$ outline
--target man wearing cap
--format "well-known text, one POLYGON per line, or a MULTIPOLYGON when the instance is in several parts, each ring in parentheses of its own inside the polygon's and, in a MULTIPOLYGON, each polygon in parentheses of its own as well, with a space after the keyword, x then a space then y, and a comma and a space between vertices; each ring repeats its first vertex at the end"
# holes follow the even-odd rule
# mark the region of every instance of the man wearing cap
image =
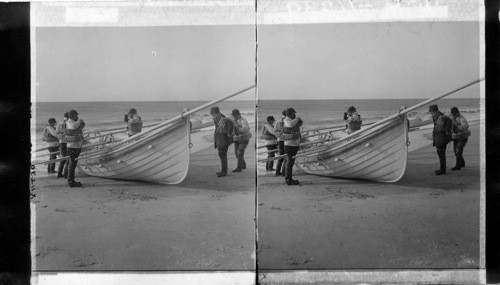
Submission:
POLYGON ((433 144, 436 148, 439 159, 440 165, 440 169, 435 171, 436 175, 442 175, 446 173, 446 151, 447 145, 451 139, 451 120, 441 112, 439 110, 437 105, 429 105, 429 112, 432 116, 433 121, 434 125, 432 136, 433 140, 433 144))
POLYGON ((246 163, 244 157, 245 150, 248 144, 251 137, 250 128, 247 120, 242 117, 238 109, 232 110, 232 114, 234 125, 234 134, 233 138, 235 145, 234 144, 235 155, 237 159, 237 168, 232 171, 234 172, 240 172, 244 169, 246 169, 246 163))
POLYGON ((344 113, 344 120, 346 120, 346 130, 347 134, 351 134, 351 133, 360 129, 362 124, 361 116, 357 113, 356 108, 352 106, 348 108, 347 112, 344 113))
POLYGON ((131 108, 128 113, 128 114, 125 115, 124 120, 127 124, 128 136, 130 137, 142 131, 142 128, 143 124, 141 118, 137 113, 137 111, 135 108, 131 108))
POLYGON ((68 174, 68 185, 71 187, 80 187, 83 185, 79 182, 75 182, 75 171, 77 164, 77 159, 81 153, 81 149, 83 145, 83 128, 86 126, 83 120, 78 118, 78 114, 76 110, 70 110, 68 113, 69 118, 66 123, 66 131, 67 153, 69 157, 68 174))
POLYGON ((295 161, 294 157, 298 152, 301 139, 300 132, 300 128, 302 125, 302 120, 298 117, 296 117, 296 111, 292 108, 287 108, 285 112, 286 112, 286 117, 283 122, 284 124, 283 131, 284 147, 285 153, 287 156, 286 162, 285 179, 287 185, 298 185, 300 181, 292 179, 292 171, 295 161))
MULTIPOLYGON (((261 138, 265 140, 265 145, 268 151, 268 158, 272 158, 275 157, 275 151, 277 148, 277 139, 276 134, 274 130, 274 126, 275 120, 273 116, 268 116, 266 119, 267 123, 263 126, 261 138)), ((266 172, 270 172, 274 171, 273 164, 274 166, 274 160, 270 160, 266 162, 266 172)))
MULTIPOLYGON (((59 149, 59 141, 57 137, 57 134, 55 126, 57 122, 56 122, 55 118, 51 118, 48 120, 48 124, 44 131, 44 136, 42 140, 46 142, 47 142, 48 150, 50 154, 49 159, 54 161, 57 157, 57 152, 59 149)), ((49 163, 47 167, 47 170, 49 174, 51 174, 56 173, 55 168, 55 163, 49 163)))
POLYGON ((456 163, 455 167, 451 168, 451 170, 459 170, 463 167, 465 167, 465 161, 463 157, 463 150, 465 146, 468 141, 468 138, 471 134, 469 130, 469 126, 467 121, 465 117, 461 115, 457 107, 452 107, 450 117, 452 121, 453 125, 452 130, 453 150, 456 157, 456 163))
POLYGON ((229 119, 220 113, 219 107, 215 106, 210 108, 210 113, 214 120, 215 127, 214 138, 214 147, 218 150, 218 154, 221 162, 221 166, 222 170, 216 173, 217 177, 222 177, 227 176, 228 165, 227 156, 228 147, 232 142, 232 134, 233 136, 232 123, 229 119))
MULTIPOLYGON (((274 130, 277 138, 278 150, 278 155, 282 155, 285 154, 284 145, 283 135, 284 121, 285 117, 286 119, 286 114, 285 110, 283 110, 281 119, 277 122, 275 123, 274 130)), ((284 176, 286 171, 286 163, 284 163, 285 158, 280 158, 282 159, 278 159, 276 169, 275 175, 280 177, 280 175, 284 176)))
MULTIPOLYGON (((68 121, 69 117, 68 112, 65 112, 63 121, 59 123, 56 130, 58 139, 59 139, 60 153, 61 158, 67 156, 67 152, 66 131, 66 122, 68 121)), ((59 164, 57 177, 59 178, 62 177, 67 178, 68 164, 65 160, 61 160, 59 164)))

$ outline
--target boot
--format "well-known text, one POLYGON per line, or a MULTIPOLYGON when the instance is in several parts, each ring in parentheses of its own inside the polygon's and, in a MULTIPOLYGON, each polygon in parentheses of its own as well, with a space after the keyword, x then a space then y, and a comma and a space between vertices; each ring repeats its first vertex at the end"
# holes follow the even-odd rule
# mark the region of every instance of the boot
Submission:
POLYGON ((461 169, 460 164, 457 160, 456 166, 450 169, 453 171, 458 170, 460 170, 461 169))
POLYGON ((440 170, 436 172, 435 171, 436 175, 442 175, 446 174, 446 170, 440 170))
POLYGON ((242 172, 242 168, 240 167, 238 167, 231 172, 242 172))
POLYGON ((226 171, 222 171, 218 173, 217 176, 218 177, 222 177, 227 176, 227 172, 226 171))
POLYGON ((80 182, 72 181, 68 183, 69 187, 73 188, 74 187, 82 187, 82 184, 80 182))
POLYGON ((287 180, 286 183, 286 184, 290 186, 293 185, 298 185, 301 183, 297 180, 289 179, 291 180, 287 180))

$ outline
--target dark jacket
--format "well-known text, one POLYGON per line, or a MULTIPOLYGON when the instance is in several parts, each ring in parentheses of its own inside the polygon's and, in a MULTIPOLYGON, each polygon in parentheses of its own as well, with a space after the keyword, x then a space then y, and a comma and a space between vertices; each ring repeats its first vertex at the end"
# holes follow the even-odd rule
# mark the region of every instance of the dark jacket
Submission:
POLYGON ((229 119, 222 114, 219 113, 214 119, 215 128, 214 137, 214 147, 218 149, 222 149, 228 146, 233 142, 232 139, 232 124, 228 123, 229 119))
MULTIPOLYGON (((445 116, 442 112, 438 111, 431 117, 433 118, 434 126, 432 135, 433 141, 433 146, 438 147, 440 147, 448 144, 451 140, 451 134, 447 132, 447 119, 450 119, 449 118, 445 116)), ((450 122, 448 123, 451 123, 451 119, 450 122)))

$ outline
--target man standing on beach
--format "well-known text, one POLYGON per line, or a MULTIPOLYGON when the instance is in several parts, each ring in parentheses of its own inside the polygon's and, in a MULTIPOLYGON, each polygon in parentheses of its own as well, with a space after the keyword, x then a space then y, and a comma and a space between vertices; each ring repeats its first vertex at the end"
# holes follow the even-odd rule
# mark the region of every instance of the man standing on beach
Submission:
POLYGON ((213 117, 215 126, 214 139, 214 147, 218 150, 218 154, 221 162, 221 166, 222 170, 216 173, 217 177, 222 177, 227 176, 228 164, 227 156, 228 146, 232 143, 233 125, 231 121, 226 117, 220 113, 219 107, 215 106, 210 108, 210 115, 213 117))
POLYGON ((78 114, 76 110, 70 110, 68 113, 69 118, 66 123, 66 130, 67 152, 68 157, 69 155, 68 178, 68 183, 69 187, 80 187, 83 185, 79 182, 75 182, 75 171, 77 164, 77 159, 81 153, 81 149, 83 145, 83 128, 86 126, 83 120, 78 118, 78 114))
POLYGON ((434 125, 432 136, 433 140, 433 144, 436 148, 439 159, 440 165, 440 169, 435 171, 436 175, 441 175, 446 174, 446 151, 447 145, 451 140, 451 133, 452 123, 449 117, 445 116, 442 112, 439 111, 437 105, 429 105, 429 112, 432 116, 433 121, 434 125))
POLYGON ((287 185, 298 185, 300 181, 292 179, 292 170, 294 165, 295 159, 293 158, 298 152, 301 139, 300 132, 300 128, 302 125, 302 120, 298 117, 296 117, 296 111, 292 108, 286 108, 286 117, 284 120, 284 127, 283 132, 284 146, 285 152, 287 156, 286 164, 285 179, 287 185))
MULTIPOLYGON (((61 158, 67 156, 67 152, 66 131, 66 122, 68 121, 69 117, 68 112, 65 112, 63 121, 57 126, 57 130, 56 130, 59 141, 60 149, 60 154, 61 158)), ((59 178, 62 177, 67 178, 68 164, 70 163, 66 163, 66 160, 62 160, 59 164, 57 177, 59 178)))
MULTIPOLYGON (((59 141, 57 137, 57 134, 55 126, 57 122, 56 122, 55 118, 51 118, 48 120, 48 124, 44 131, 44 135, 42 139, 43 141, 47 142, 48 150, 50 154, 49 158, 50 160, 54 160, 58 157, 56 153, 59 149, 59 141)), ((49 163, 47 167, 48 173, 51 174, 56 173, 55 168, 55 163, 49 163)))
POLYGON ((245 150, 248 144, 251 137, 250 128, 248 123, 246 119, 242 117, 238 109, 232 110, 232 114, 234 121, 234 134, 233 138, 235 145, 234 147, 235 151, 235 155, 237 159, 237 168, 232 171, 234 172, 240 172, 244 169, 246 169, 246 163, 244 157, 245 150))
POLYGON ((124 120, 127 124, 128 136, 130 137, 142 131, 142 127, 143 125, 141 117, 137 114, 137 110, 135 108, 131 108, 128 113, 128 114, 125 115, 124 120))
MULTIPOLYGON (((262 135, 262 139, 264 139, 266 148, 268 151, 268 158, 272 158, 275 157, 275 151, 277 148, 277 138, 274 131, 274 124, 275 120, 273 116, 268 116, 266 119, 267 123, 263 126, 262 135)), ((268 161, 266 163, 266 172, 273 171, 274 171, 273 167, 274 163, 273 159, 268 161)))
POLYGON ((452 128, 453 150, 456 157, 456 163, 455 167, 451 168, 451 170, 459 170, 463 167, 465 167, 465 161, 463 157, 463 150, 465 146, 468 141, 468 138, 471 134, 469 130, 469 126, 467 121, 465 117, 461 115, 457 107, 452 107, 450 117, 452 121, 453 126, 452 128))
MULTIPOLYGON (((278 155, 282 155, 285 154, 284 145, 283 135, 284 121, 285 117, 286 119, 286 114, 285 109, 283 112, 282 110, 282 115, 281 120, 275 123, 275 125, 274 130, 277 137, 278 151, 278 155)), ((285 176, 286 163, 284 163, 285 158, 280 158, 277 163, 275 176, 283 175, 281 176, 285 176)))

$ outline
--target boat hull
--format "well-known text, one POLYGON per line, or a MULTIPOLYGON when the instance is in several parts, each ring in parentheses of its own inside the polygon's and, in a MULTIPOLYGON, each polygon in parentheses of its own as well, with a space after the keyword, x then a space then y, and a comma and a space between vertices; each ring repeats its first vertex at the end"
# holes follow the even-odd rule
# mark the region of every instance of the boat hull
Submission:
POLYGON ((103 154, 93 158, 87 159, 85 157, 86 153, 82 153, 83 159, 80 159, 78 166, 81 171, 89 175, 104 178, 124 180, 143 181, 171 184, 176 184, 182 182, 186 177, 189 165, 190 151, 190 129, 189 118, 185 118, 174 123, 155 135, 148 139, 140 139, 136 142, 131 142, 114 152, 110 151, 109 154, 103 154))
POLYGON ((382 182, 397 182, 404 174, 406 166, 408 146, 407 147, 408 135, 408 124, 405 116, 389 122, 378 130, 371 134, 361 135, 349 141, 344 142, 335 146, 335 150, 323 152, 317 154, 300 157, 301 153, 299 152, 295 162, 299 170, 311 174, 339 178, 372 180, 382 182))

